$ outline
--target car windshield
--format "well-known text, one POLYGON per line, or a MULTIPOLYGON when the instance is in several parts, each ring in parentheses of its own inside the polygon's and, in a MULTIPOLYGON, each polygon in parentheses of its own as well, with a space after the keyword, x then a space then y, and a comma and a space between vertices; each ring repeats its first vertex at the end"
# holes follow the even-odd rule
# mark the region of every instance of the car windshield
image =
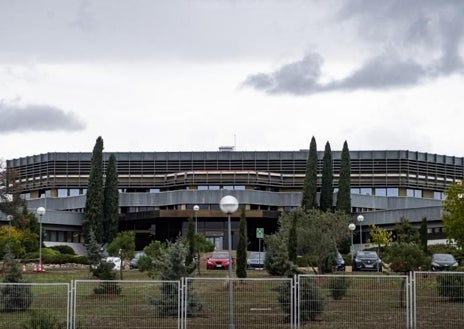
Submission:
POLYGON ((259 258, 263 259, 265 257, 265 253, 263 252, 251 252, 249 256, 250 259, 259 259, 259 258))
POLYGON ((434 254, 433 257, 434 260, 439 261, 451 261, 449 262, 455 261, 454 257, 450 254, 434 254))
POLYGON ((213 253, 211 257, 213 259, 228 259, 229 257, 228 253, 226 252, 216 252, 218 253, 213 253))
POLYGON ((358 254, 359 257, 370 258, 378 258, 377 253, 374 251, 359 251, 358 254))

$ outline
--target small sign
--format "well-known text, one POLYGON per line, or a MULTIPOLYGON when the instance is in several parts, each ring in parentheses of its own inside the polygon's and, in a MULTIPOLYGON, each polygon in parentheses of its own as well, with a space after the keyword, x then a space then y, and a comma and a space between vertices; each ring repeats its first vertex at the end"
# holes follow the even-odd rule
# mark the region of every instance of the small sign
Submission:
POLYGON ((257 228, 256 231, 256 237, 260 239, 264 238, 264 228, 257 228))

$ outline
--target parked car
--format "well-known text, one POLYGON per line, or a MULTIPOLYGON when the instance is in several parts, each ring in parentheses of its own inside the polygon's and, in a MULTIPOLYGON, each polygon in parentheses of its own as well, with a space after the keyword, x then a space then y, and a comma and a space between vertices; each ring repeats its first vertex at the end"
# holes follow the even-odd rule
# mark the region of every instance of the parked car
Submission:
POLYGON ((353 259, 352 266, 352 270, 354 271, 369 270, 382 272, 382 263, 380 258, 377 253, 378 252, 373 251, 361 250, 355 252, 353 259))
POLYGON ((343 257, 340 252, 337 251, 334 264, 336 272, 337 271, 345 271, 345 261, 343 257))
POLYGON ((255 251, 251 251, 248 256, 247 261, 247 268, 250 269, 255 269, 260 268, 260 269, 264 268, 264 262, 266 253, 264 252, 255 251))
POLYGON ((229 253, 226 251, 214 251, 211 256, 207 258, 207 261, 206 266, 207 270, 216 269, 228 269, 229 267, 229 253))
POLYGON ((114 264, 113 269, 114 270, 119 271, 121 269, 121 265, 124 269, 124 265, 123 265, 120 257, 106 257, 105 261, 108 263, 110 263, 114 264))
POLYGON ((131 259, 130 264, 130 269, 137 269, 138 267, 138 261, 141 257, 145 255, 145 253, 143 252, 136 252, 134 256, 135 257, 131 259))
POLYGON ((445 271, 455 269, 458 265, 458 263, 452 254, 434 254, 432 255, 431 264, 431 270, 434 271, 445 271))

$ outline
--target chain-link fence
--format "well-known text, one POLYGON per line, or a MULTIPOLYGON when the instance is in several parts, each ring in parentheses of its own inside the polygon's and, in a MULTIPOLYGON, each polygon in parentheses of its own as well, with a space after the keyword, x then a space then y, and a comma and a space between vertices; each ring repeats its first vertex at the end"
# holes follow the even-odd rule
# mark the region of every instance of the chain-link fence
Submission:
POLYGON ((184 310, 184 328, 211 329, 225 328, 246 329, 254 328, 259 329, 285 329, 293 328, 294 290, 293 279, 233 279, 229 281, 227 278, 218 279, 204 278, 186 278, 184 288, 186 294, 184 310), (232 290, 228 285, 232 283, 232 290))
POLYGON ((139 329, 150 328, 173 329, 244 328, 249 329, 338 328, 399 328, 424 329, 435 328, 458 329, 464 328, 464 272, 415 272, 409 276, 380 274, 352 275, 348 273, 337 275, 301 275, 293 279, 281 278, 238 279, 216 278, 186 278, 181 281, 110 281, 78 280, 69 284, 31 283, 0 283, 0 329, 25 329, 46 328, 61 329, 124 328, 139 329))
POLYGON ((8 329, 51 328, 68 328, 70 316, 70 308, 69 300, 70 284, 20 283, 0 283, 0 328, 8 329), (33 326, 37 324, 42 324, 43 327, 33 326))
POLYGON ((464 273, 460 272, 415 272, 413 276, 414 278, 414 290, 412 295, 414 299, 413 318, 417 329, 443 328, 452 329, 464 328, 464 273))
POLYGON ((80 280, 74 281, 73 290, 73 328, 98 329, 122 329, 135 328, 140 329, 147 328, 176 329, 180 328, 181 307, 181 299, 180 282, 176 281, 107 281, 80 280))
POLYGON ((405 276, 363 275, 303 275, 298 277, 297 311, 298 317, 298 328, 322 328, 326 329, 351 328, 361 329, 366 328, 390 329, 395 328, 409 328, 410 323, 409 314, 410 302, 408 296, 409 278, 405 276))

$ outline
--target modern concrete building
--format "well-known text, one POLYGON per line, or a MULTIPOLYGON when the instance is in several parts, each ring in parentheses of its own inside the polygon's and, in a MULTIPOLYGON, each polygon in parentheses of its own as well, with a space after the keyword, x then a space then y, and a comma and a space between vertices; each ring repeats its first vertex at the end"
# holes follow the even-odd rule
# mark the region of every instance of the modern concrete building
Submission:
MULTIPOLYGON (((278 216, 300 205, 308 151, 235 151, 227 148, 214 152, 124 152, 116 153, 120 193, 120 230, 135 230, 137 234, 137 247, 141 248, 155 238, 161 240, 174 238, 185 231, 188 218, 196 218, 198 231, 204 234, 220 248, 227 245, 226 216, 219 210, 219 200, 226 194, 233 194, 246 209, 251 249, 257 248, 256 229, 263 228, 266 234, 275 232, 278 216)), ((351 191, 353 220, 356 224, 356 216, 363 212, 363 242, 368 238, 368 225, 375 224, 391 229, 402 216, 413 222, 420 222, 425 216, 429 224, 430 239, 442 239, 441 208, 444 190, 451 184, 464 178, 464 158, 402 150, 392 151, 351 151, 351 191)), ((70 153, 48 153, 7 160, 7 169, 15 172, 17 187, 31 210, 43 205, 48 210, 42 218, 47 241, 70 242, 82 241, 80 229, 85 205, 85 197, 91 163, 91 153, 70 153)), ((333 151, 335 201, 340 167, 341 151, 333 151)), ((235 247, 237 241, 239 211, 232 216, 232 241, 235 247)), ((323 152, 318 152, 320 172, 322 165, 323 152)), ((104 153, 105 167, 110 154, 104 153)))

